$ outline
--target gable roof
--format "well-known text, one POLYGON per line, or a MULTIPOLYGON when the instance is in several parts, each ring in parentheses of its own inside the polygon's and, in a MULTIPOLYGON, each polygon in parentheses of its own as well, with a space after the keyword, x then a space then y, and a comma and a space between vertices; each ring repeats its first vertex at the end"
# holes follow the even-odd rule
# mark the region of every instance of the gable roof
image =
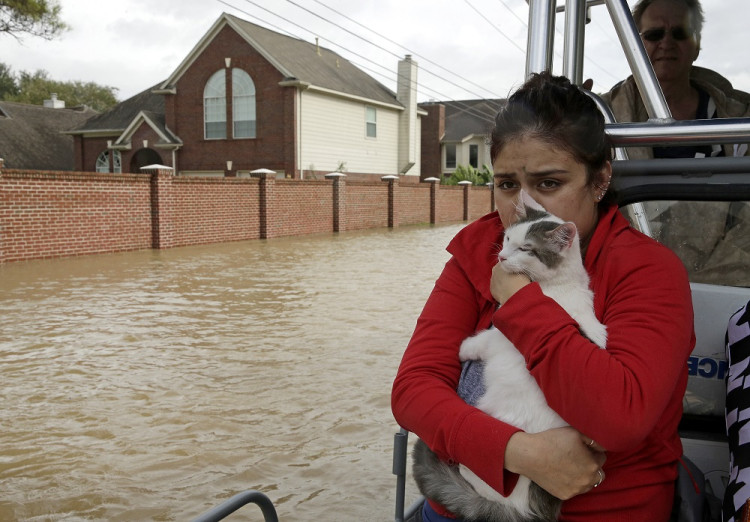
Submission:
POLYGON ((442 142, 462 142, 472 137, 481 135, 486 136, 491 132, 497 112, 505 103, 505 99, 480 99, 476 100, 469 100, 437 102, 445 105, 445 133, 442 142))
POLYGON ((228 25, 233 29, 251 46, 279 71, 287 85, 297 85, 377 102, 399 108, 404 107, 397 100, 395 93, 339 55, 330 50, 312 43, 282 34, 241 19, 224 12, 167 80, 161 84, 160 89, 168 90, 173 88, 177 81, 223 28, 228 25))
POLYGON ((90 136, 107 136, 118 137, 132 124, 134 119, 142 112, 152 113, 160 116, 163 125, 165 109, 164 96, 153 92, 154 87, 151 87, 118 104, 104 112, 67 131, 68 134, 80 134, 90 136))
POLYGON ((131 138, 140 127, 144 124, 150 127, 161 139, 152 145, 157 148, 166 146, 181 145, 182 141, 167 127, 164 113, 158 113, 151 111, 143 110, 138 113, 114 143, 113 148, 121 147, 128 149, 131 147, 131 138))
POLYGON ((0 101, 0 158, 4 158, 4 167, 18 169, 59 170, 69 171, 75 168, 73 137, 62 132, 85 121, 98 113, 89 107, 61 108, 53 108, 12 102, 0 101))

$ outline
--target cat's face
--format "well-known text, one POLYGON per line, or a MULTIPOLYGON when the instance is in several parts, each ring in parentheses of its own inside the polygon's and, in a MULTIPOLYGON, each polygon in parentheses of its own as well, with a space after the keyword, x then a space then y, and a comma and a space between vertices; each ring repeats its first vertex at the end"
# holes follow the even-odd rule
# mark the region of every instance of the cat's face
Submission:
POLYGON ((558 274, 568 256, 576 255, 580 258, 580 250, 571 248, 578 239, 576 228, 572 223, 562 221, 554 216, 534 210, 529 212, 530 219, 523 218, 505 231, 503 246, 498 256, 502 268, 509 273, 525 273, 533 281, 541 282, 551 278, 558 274))

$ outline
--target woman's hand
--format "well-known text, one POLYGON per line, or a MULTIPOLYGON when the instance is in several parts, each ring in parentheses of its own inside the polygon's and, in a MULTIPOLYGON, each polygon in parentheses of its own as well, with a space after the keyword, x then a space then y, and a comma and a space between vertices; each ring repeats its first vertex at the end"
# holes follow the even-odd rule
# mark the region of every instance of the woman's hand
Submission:
POLYGON ((499 262, 493 267, 490 285, 491 292, 496 301, 501 304, 505 302, 520 289, 531 283, 529 277, 521 273, 509 273, 503 270, 499 262))
POLYGON ((511 437, 506 447, 505 466, 508 471, 526 476, 555 497, 565 500, 586 492, 599 485, 604 478, 602 467, 607 458, 602 447, 571 427, 562 427, 533 434, 518 432, 511 437))

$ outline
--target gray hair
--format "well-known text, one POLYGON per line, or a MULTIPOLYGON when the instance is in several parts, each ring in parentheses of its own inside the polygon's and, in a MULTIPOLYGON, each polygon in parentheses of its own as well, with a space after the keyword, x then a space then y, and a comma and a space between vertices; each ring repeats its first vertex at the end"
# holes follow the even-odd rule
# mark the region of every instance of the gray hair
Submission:
MULTIPOLYGON (((688 9, 693 25, 692 29, 695 31, 697 42, 700 43, 703 24, 705 19, 704 18, 703 10, 699 0, 677 0, 683 2, 688 9)), ((631 11, 636 25, 640 31, 641 25, 641 21, 643 14, 648 7, 657 0, 638 0, 638 1, 631 11)))

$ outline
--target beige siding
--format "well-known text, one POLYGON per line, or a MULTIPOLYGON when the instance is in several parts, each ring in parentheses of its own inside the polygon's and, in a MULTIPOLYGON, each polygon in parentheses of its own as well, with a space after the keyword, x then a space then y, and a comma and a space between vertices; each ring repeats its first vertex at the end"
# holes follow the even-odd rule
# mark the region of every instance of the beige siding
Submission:
MULTIPOLYGON (((470 158, 470 145, 478 145, 478 163, 477 167, 480 171, 486 163, 491 169, 490 162, 490 146, 487 144, 484 136, 475 135, 471 138, 461 143, 456 143, 456 165, 468 166, 470 158)), ((446 155, 445 144, 441 148, 441 159, 442 171, 445 173, 451 173, 456 169, 450 168, 446 168, 446 155)))
POLYGON ((365 117, 366 103, 354 101, 314 92, 304 91, 301 96, 300 119, 300 156, 299 165, 303 170, 334 171, 344 161, 346 172, 372 173, 385 175, 398 173, 397 159, 398 153, 398 111, 373 105, 377 111, 377 138, 366 138, 365 117))

